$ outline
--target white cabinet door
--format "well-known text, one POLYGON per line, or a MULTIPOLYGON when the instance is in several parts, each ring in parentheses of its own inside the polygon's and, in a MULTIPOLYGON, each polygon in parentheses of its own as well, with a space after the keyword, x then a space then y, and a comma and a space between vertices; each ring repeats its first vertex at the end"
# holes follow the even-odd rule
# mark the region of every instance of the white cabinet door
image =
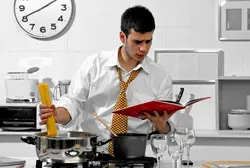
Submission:
POLYGON ((195 130, 216 130, 216 96, 215 92, 216 88, 216 85, 211 83, 212 84, 174 84, 173 87, 174 96, 178 96, 177 95, 181 87, 185 88, 183 96, 181 99, 181 103, 184 103, 192 99, 204 97, 211 97, 211 98, 194 104, 181 111, 175 116, 174 117, 175 121, 174 122, 178 124, 180 126, 185 126, 189 127, 191 124, 195 130), (193 121, 190 120, 190 117, 185 116, 188 115, 192 117, 193 121), (194 123, 189 123, 192 122, 194 123))
POLYGON ((224 74, 224 56, 222 51, 209 51, 187 50, 156 50, 154 54, 154 58, 157 63, 170 73, 174 81, 175 80, 213 80, 218 79, 219 76, 223 76, 224 74))

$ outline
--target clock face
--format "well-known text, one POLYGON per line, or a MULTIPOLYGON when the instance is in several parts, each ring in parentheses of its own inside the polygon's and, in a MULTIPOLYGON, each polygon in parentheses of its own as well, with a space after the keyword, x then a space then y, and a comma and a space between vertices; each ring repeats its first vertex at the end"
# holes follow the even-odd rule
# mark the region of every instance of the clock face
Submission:
POLYGON ((31 36, 36 38, 40 38, 44 39, 54 37, 66 29, 72 18, 73 8, 73 0, 15 0, 14 7, 14 13, 17 21, 21 28, 31 36))

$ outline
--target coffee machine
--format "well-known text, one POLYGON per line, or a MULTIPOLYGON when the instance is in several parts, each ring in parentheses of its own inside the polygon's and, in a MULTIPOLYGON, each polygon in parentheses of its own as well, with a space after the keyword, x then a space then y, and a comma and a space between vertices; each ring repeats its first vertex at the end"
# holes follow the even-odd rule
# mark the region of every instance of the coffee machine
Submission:
POLYGON ((56 86, 55 87, 53 92, 53 96, 54 100, 59 100, 59 98, 65 94, 69 93, 68 92, 68 89, 71 82, 70 80, 60 80, 56 86))

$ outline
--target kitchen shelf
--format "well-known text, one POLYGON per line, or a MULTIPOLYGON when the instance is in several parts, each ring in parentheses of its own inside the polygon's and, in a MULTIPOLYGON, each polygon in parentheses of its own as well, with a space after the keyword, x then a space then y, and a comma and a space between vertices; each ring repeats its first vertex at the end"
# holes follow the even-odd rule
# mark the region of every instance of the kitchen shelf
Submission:
POLYGON ((246 138, 250 138, 250 130, 195 130, 195 133, 196 137, 201 138, 231 138, 235 139, 235 138, 239 139, 246 138))
POLYGON ((250 76, 219 76, 219 78, 217 79, 222 80, 250 80, 250 76))
POLYGON ((247 95, 250 95, 250 77, 248 76, 243 77, 235 76, 226 76, 222 77, 219 77, 217 87, 217 116, 217 129, 220 130, 231 130, 228 125, 228 115, 231 111, 233 109, 247 109, 247 103, 246 99, 247 95))
POLYGON ((214 80, 173 80, 172 83, 174 84, 178 84, 176 85, 181 84, 192 84, 190 85, 195 84, 202 84, 200 85, 205 84, 215 84, 216 81, 214 80))

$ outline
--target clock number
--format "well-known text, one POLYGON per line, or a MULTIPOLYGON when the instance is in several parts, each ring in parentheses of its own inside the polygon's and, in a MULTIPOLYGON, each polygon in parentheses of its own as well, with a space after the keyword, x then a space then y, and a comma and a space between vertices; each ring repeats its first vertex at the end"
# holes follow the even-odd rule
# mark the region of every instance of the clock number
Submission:
POLYGON ((40 32, 43 33, 47 32, 46 31, 46 28, 44 26, 40 28, 40 32))
POLYGON ((55 30, 56 29, 56 25, 57 24, 53 23, 51 25, 51 30, 55 30))
POLYGON ((60 5, 64 8, 60 9, 63 11, 65 11, 67 10, 67 5, 65 4, 60 5))
POLYGON ((27 22, 28 21, 28 17, 27 16, 23 16, 22 19, 23 22, 27 22))
POLYGON ((33 29, 35 25, 36 24, 30 24, 31 28, 32 31, 33 29))
POLYGON ((25 6, 24 5, 20 5, 19 7, 19 11, 21 11, 21 12, 25 10, 25 6))
POLYGON ((63 20, 63 16, 62 15, 58 18, 59 19, 57 20, 62 22, 63 20))

